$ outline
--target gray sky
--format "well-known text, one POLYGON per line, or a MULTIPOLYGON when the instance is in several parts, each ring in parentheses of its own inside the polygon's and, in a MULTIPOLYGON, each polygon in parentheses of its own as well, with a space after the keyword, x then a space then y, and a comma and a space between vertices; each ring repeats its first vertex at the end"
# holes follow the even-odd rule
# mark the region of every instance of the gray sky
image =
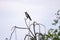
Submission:
MULTIPOLYGON (((16 1, 12 0, 8 0, 10 1, 4 0, 2 1, 0 0, 0 40, 4 40, 6 36, 7 37, 9 38, 11 31, 11 27, 14 26, 18 26, 25 27, 24 19, 25 17, 24 12, 27 11, 33 20, 34 21, 38 22, 39 23, 44 24, 46 27, 46 31, 48 31, 48 29, 53 28, 58 28, 56 27, 51 25, 51 23, 52 23, 55 16, 54 16, 57 10, 60 9, 60 0, 14 0, 16 1)), ((17 29, 17 32, 18 40, 23 40, 23 39, 25 35, 26 33, 27 35, 27 30, 21 30, 17 29)), ((12 39, 13 40, 14 38, 14 34, 12 39)))

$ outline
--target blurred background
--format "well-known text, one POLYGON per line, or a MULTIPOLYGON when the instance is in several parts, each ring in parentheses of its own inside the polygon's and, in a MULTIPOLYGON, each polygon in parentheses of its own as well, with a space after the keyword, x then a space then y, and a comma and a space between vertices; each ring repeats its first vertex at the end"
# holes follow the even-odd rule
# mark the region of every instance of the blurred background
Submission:
MULTIPOLYGON (((0 0, 0 40, 5 40, 6 37, 9 38, 11 33, 11 28, 14 26, 22 27, 26 27, 24 20, 25 17, 25 13, 23 13, 27 11, 28 13, 31 17, 33 21, 31 21, 31 24, 34 20, 35 21, 42 24, 46 26, 46 34, 47 32, 50 28, 54 28, 55 29, 59 27, 55 26, 52 25, 53 19, 55 19, 55 13, 58 12, 56 11, 60 9, 60 0, 0 0)), ((27 30, 17 29, 16 28, 17 34, 17 40, 23 40, 25 35, 25 33, 26 35, 28 31, 27 30)), ((13 34, 12 40, 15 40, 15 34, 13 34)), ((43 30, 41 30, 42 33, 44 33, 44 30, 43 32, 44 28, 40 28, 43 29, 43 30)))

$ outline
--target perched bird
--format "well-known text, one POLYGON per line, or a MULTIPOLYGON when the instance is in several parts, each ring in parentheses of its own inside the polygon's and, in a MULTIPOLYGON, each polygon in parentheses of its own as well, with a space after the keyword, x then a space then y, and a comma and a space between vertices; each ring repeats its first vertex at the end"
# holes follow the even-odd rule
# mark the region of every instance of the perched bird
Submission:
POLYGON ((28 13, 26 11, 25 13, 26 17, 30 19, 32 22, 32 20, 28 13))

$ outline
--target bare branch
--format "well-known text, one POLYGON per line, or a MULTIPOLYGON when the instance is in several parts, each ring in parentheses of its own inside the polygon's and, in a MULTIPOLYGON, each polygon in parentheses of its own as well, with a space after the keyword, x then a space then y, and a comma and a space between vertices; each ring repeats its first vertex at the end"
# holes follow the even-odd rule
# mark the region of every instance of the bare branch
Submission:
POLYGON ((15 29, 15 27, 13 31, 14 32, 12 32, 9 40, 11 40, 12 34, 14 33, 15 29))
POLYGON ((34 35, 30 29, 29 27, 31 27, 27 25, 26 19, 25 18, 25 23, 28 29, 31 33, 33 35, 34 37, 34 35))
POLYGON ((29 29, 27 28, 17 27, 15 28, 22 29, 29 29))

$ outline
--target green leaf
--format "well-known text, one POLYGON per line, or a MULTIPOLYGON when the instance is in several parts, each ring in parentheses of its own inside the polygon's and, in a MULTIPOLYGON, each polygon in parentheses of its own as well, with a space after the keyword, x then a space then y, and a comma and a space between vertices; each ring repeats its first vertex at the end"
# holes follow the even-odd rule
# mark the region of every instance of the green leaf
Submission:
POLYGON ((54 33, 55 33, 59 30, 55 29, 54 33))
POLYGON ((60 31, 60 27, 59 25, 59 29, 60 31))
POLYGON ((56 18, 54 21, 57 25, 58 21, 56 18))
POLYGON ((60 36, 60 30, 58 33, 58 36, 60 36))
POLYGON ((57 37, 53 38, 53 40, 60 40, 58 39, 60 38, 57 37))

